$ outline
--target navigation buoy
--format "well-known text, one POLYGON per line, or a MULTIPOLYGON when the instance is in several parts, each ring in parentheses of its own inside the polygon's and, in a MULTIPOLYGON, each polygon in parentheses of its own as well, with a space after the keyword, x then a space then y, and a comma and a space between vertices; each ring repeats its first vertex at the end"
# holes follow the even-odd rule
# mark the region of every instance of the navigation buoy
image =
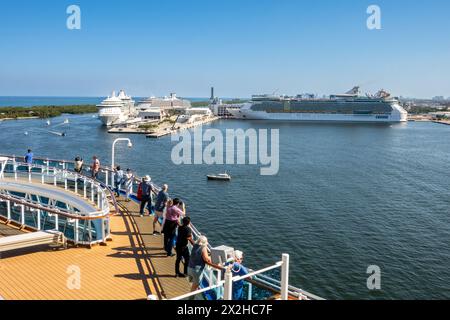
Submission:
POLYGON ((47 120, 46 124, 48 125, 46 126, 50 126, 51 124, 50 120, 47 120))
POLYGON ((24 135, 26 135, 27 137, 28 133, 27 130, 26 132, 25 130, 24 135))

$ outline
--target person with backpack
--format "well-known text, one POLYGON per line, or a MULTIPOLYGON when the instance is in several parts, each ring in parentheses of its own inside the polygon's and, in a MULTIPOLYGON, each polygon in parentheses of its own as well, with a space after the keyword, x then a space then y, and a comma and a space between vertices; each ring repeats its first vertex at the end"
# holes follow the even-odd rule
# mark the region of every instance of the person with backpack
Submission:
POLYGON ((139 189, 141 190, 140 205, 140 216, 143 217, 145 208, 147 204, 150 205, 149 214, 150 216, 151 212, 151 199, 153 188, 151 182, 151 177, 147 174, 142 180, 142 181, 139 186, 138 191, 139 193, 139 189))

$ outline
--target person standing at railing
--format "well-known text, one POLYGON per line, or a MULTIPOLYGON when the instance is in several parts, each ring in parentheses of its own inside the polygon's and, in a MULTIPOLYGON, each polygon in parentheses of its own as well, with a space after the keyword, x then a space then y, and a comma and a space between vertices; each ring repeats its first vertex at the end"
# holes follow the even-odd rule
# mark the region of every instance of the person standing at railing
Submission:
POLYGON ((75 159, 74 164, 74 171, 78 173, 82 173, 81 172, 83 168, 83 159, 81 157, 77 156, 75 159))
POLYGON ((31 149, 28 149, 28 150, 24 158, 26 163, 28 164, 28 172, 31 172, 32 166, 31 166, 33 162, 34 155, 31 149))
MULTIPOLYGON (((244 276, 248 274, 249 272, 247 268, 242 265, 243 259, 243 252, 238 250, 234 251, 235 260, 231 267, 231 271, 234 277, 235 276, 244 276)), ((233 300, 242 300, 243 298, 243 292, 244 280, 233 281, 233 287, 232 292, 233 300)))
POLYGON ((124 178, 124 185, 126 193, 126 202, 129 202, 130 200, 130 194, 132 193, 132 189, 133 185, 134 176, 130 168, 129 167, 126 171, 124 178))
POLYGON ((91 166, 92 176, 92 178, 97 179, 100 168, 100 162, 97 156, 93 156, 93 162, 91 166))
POLYGON ((183 203, 178 198, 174 198, 171 206, 166 209, 166 214, 164 219, 163 228, 162 232, 164 233, 164 247, 167 253, 167 256, 173 256, 173 252, 172 252, 174 240, 175 238, 178 225, 180 218, 185 216, 184 208, 183 207, 183 203))
POLYGON ((120 197, 120 191, 122 184, 124 180, 124 172, 119 165, 114 170, 114 183, 116 195, 116 197, 120 197))
POLYGON ((153 187, 151 183, 151 177, 147 174, 142 180, 141 184, 140 185, 141 192, 140 207, 140 216, 143 217, 145 208, 148 204, 150 205, 149 214, 150 216, 151 212, 151 196, 153 191, 153 187))
POLYGON ((187 277, 190 254, 188 244, 194 245, 195 243, 192 236, 192 231, 190 227, 190 223, 191 221, 190 217, 184 217, 182 220, 182 224, 178 228, 178 232, 176 244, 176 254, 177 254, 175 266, 175 273, 176 277, 180 277, 184 278, 187 277), (184 262, 184 273, 180 273, 180 263, 183 258, 184 262))
MULTIPOLYGON (((208 250, 208 239, 204 236, 200 236, 197 241, 193 246, 189 260, 188 269, 188 273, 189 281, 192 282, 191 292, 198 290, 203 276, 203 272, 206 265, 209 265, 214 268, 223 270, 227 269, 223 266, 212 263, 208 250)), ((192 296, 191 299, 195 299, 192 296)))
POLYGON ((159 234, 156 231, 156 225, 158 221, 158 219, 163 217, 164 211, 166 207, 167 203, 169 199, 168 189, 168 185, 164 184, 158 194, 156 199, 155 206, 155 216, 153 222, 153 235, 159 234))

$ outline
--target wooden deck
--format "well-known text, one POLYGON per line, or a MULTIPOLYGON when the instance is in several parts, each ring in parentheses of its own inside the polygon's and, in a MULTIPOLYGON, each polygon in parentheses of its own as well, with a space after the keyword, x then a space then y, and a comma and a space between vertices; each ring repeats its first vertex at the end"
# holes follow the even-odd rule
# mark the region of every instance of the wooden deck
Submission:
POLYGON ((23 233, 22 231, 21 231, 17 228, 11 227, 4 224, 0 223, 0 238, 3 237, 17 235, 23 233))
MULTIPOLYGON (((187 279, 179 278, 175 278, 175 263, 176 257, 167 257, 165 250, 163 248, 163 235, 153 236, 153 217, 146 216, 142 217, 139 216, 139 208, 138 204, 131 201, 130 202, 118 201, 123 211, 128 215, 132 216, 133 219, 139 232, 143 247, 145 247, 149 259, 148 260, 152 269, 152 273, 150 278, 154 280, 160 289, 162 297, 169 299, 189 292, 191 286, 187 279)), ((157 226, 157 231, 160 231, 159 226, 157 226)), ((182 270, 183 266, 181 263, 180 269, 182 270)))
MULTIPOLYGON (((111 300, 146 299, 148 295, 154 295, 159 299, 168 299, 188 292, 191 287, 187 280, 174 277, 174 270, 175 258, 166 256, 162 246, 162 236, 152 236, 152 217, 146 216, 142 218, 137 215, 138 207, 136 203, 119 201, 124 214, 111 217, 112 241, 105 246, 95 246, 91 249, 83 248, 71 248, 64 250, 53 250, 47 247, 43 247, 3 253, 0 259, 0 296, 7 300, 28 300, 45 299, 64 300, 68 299, 85 300, 111 300), (80 289, 70 289, 67 283, 74 279, 73 270, 80 270, 80 289)), ((9 230, 10 227, 3 226, 0 230, 9 230)))

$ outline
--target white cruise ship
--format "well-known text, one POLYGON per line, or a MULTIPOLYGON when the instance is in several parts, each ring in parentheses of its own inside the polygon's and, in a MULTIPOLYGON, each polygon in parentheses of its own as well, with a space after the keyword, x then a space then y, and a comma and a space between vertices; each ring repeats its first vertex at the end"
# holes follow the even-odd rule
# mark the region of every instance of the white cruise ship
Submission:
POLYGON ((320 122, 353 122, 376 123, 384 123, 407 122, 407 113, 400 104, 398 100, 382 89, 375 95, 360 96, 360 87, 355 87, 345 94, 332 95, 325 98, 317 98, 312 94, 300 95, 295 97, 268 95, 253 96, 251 102, 244 104, 241 108, 228 110, 235 118, 253 120, 268 120, 320 122))
POLYGON ((103 124, 107 126, 119 125, 124 123, 128 120, 136 115, 135 103, 129 95, 128 97, 122 89, 117 96, 114 90, 110 96, 101 102, 101 104, 97 105, 98 111, 98 115, 103 124))
POLYGON ((137 110, 140 111, 146 110, 148 108, 159 108, 163 111, 173 109, 186 109, 191 107, 191 104, 189 100, 183 99, 178 98, 175 93, 171 93, 169 96, 161 97, 156 97, 152 96, 141 101, 139 101, 136 107, 137 110))

